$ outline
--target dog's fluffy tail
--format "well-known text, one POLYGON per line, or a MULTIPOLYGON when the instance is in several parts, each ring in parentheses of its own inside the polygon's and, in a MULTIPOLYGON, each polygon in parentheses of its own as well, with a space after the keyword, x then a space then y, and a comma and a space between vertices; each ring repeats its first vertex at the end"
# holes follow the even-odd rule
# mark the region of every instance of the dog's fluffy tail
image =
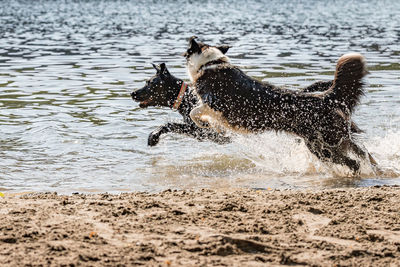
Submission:
POLYGON ((350 53, 344 55, 340 57, 337 63, 335 75, 333 83, 330 89, 331 92, 328 96, 328 100, 333 101, 339 105, 343 112, 347 113, 351 113, 359 102, 362 95, 364 95, 362 78, 367 74, 365 59, 361 54, 355 53, 350 53))

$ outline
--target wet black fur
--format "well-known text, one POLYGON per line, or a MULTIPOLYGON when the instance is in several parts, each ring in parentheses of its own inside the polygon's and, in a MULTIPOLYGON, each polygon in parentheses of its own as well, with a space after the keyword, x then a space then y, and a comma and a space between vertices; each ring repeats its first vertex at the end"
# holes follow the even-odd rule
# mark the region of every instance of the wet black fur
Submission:
MULTIPOLYGON (((239 127, 255 133, 262 132, 268 130, 282 131, 295 134, 303 138, 310 151, 320 159, 324 161, 329 161, 347 166, 355 172, 359 170, 359 162, 347 156, 347 152, 352 151, 363 158, 367 155, 353 140, 352 132, 356 132, 357 127, 351 120, 351 113, 363 92, 361 80, 365 73, 363 62, 355 61, 346 62, 337 69, 335 79, 325 92, 315 93, 287 90, 279 88, 268 83, 261 82, 248 76, 236 66, 223 62, 216 68, 200 70, 199 76, 195 78, 193 86, 204 104, 208 105, 212 109, 222 113, 223 117, 234 127, 239 127)), ((188 59, 191 53, 201 53, 202 43, 196 44, 195 40, 191 38, 188 50, 185 55, 188 59)), ((318 85, 312 85, 309 91, 313 91, 318 86, 327 86, 329 82, 318 85)))
MULTIPOLYGON (((310 93, 313 92, 323 92, 329 90, 333 84, 333 81, 318 81, 303 89, 301 91, 306 93, 306 92, 310 93)), ((354 133, 363 133, 364 131, 359 128, 354 121, 351 121, 351 132, 354 133)))
MULTIPOLYGON (((155 130, 149 134, 148 141, 148 146, 155 146, 159 141, 161 135, 169 133, 169 132, 188 135, 202 141, 205 140, 209 140, 221 144, 227 143, 231 142, 230 138, 211 129, 199 128, 191 119, 189 115, 192 109, 198 104, 199 100, 197 96, 192 93, 192 89, 188 87, 185 93, 181 104, 177 110, 183 116, 183 123, 175 123, 171 122, 160 126, 155 130)), ((170 74, 164 63, 159 66, 160 67, 153 65, 157 72, 154 76, 147 81, 144 87, 131 93, 132 100, 140 101, 140 107, 155 106, 159 106, 172 108, 174 103, 178 96, 181 86, 184 81, 170 74)))

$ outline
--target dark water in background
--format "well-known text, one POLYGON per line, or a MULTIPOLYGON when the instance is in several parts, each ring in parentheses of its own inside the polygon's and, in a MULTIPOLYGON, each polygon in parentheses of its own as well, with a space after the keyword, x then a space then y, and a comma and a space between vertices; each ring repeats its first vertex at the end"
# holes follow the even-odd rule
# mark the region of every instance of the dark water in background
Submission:
POLYGON ((276 188, 322 188, 400 183, 400 1, 233 1, 167 1, 0 1, 0 191, 90 191, 159 190, 165 188, 237 187, 276 188), (228 54, 234 63, 245 69, 249 75, 290 88, 303 87, 316 80, 332 79, 336 59, 345 52, 360 52, 366 56, 371 73, 367 78, 367 93, 354 116, 359 126, 367 132, 361 136, 361 142, 372 152, 386 173, 378 177, 366 167, 361 178, 346 178, 345 171, 338 167, 329 168, 312 157, 303 144, 299 144, 291 137, 283 134, 267 133, 260 136, 240 137, 232 144, 220 146, 207 142, 201 143, 183 136, 171 135, 163 139, 156 148, 146 147, 148 133, 163 123, 180 118, 169 109, 159 108, 140 109, 129 97, 130 91, 143 86, 145 80, 155 73, 150 63, 166 62, 171 72, 187 80, 182 54, 191 35, 196 35, 206 42, 213 44, 228 44, 232 46, 228 54))

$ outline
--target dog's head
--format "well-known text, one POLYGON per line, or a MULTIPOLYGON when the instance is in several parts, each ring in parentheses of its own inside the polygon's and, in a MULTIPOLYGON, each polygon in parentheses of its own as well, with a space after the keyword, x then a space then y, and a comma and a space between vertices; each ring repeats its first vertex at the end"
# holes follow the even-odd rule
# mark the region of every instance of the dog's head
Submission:
POLYGON ((210 62, 219 60, 225 62, 229 62, 229 58, 225 54, 230 47, 226 45, 218 46, 211 46, 201 42, 198 42, 194 39, 198 38, 194 36, 189 39, 189 46, 185 53, 182 55, 186 57, 186 63, 188 68, 189 76, 193 82, 195 76, 198 72, 202 66, 210 62))
POLYGON ((145 86, 142 88, 132 92, 131 96, 134 101, 140 101, 139 107, 144 108, 151 106, 163 106, 170 107, 174 101, 179 92, 179 83, 181 80, 177 78, 170 74, 164 62, 159 65, 152 64, 156 70, 156 74, 148 80, 146 82, 145 86))

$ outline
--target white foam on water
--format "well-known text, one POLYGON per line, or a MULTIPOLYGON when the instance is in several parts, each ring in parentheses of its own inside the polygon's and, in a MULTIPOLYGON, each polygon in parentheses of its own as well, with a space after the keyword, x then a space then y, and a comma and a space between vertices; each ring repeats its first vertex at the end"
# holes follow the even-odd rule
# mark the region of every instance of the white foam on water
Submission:
MULTIPOLYGON (((380 177, 383 178, 395 178, 400 177, 400 132, 391 132, 382 137, 374 137, 358 141, 360 145, 365 147, 378 163, 378 169, 374 168, 368 160, 361 160, 361 169, 359 174, 355 175, 346 167, 340 165, 322 162, 311 153, 300 138, 283 133, 268 132, 257 136, 239 136, 235 137, 235 148, 245 158, 250 160, 267 175, 280 176, 294 175, 301 176, 310 176, 317 175, 320 177, 352 177, 356 176, 362 178, 380 177)), ((355 156, 350 154, 350 157, 355 158, 355 156)))
POLYGON ((318 162, 314 162, 312 156, 308 151, 302 140, 291 135, 272 132, 268 132, 260 135, 236 136, 235 139, 235 149, 244 157, 250 160, 259 168, 263 170, 263 172, 273 175, 284 175, 290 173, 312 173, 322 168, 318 162))
MULTIPOLYGON (((389 132, 383 136, 368 137, 364 135, 359 138, 358 143, 367 149, 378 163, 378 170, 373 168, 369 161, 365 160, 361 162, 361 173, 355 174, 348 168, 344 166, 322 162, 310 152, 301 139, 293 135, 283 133, 268 132, 258 135, 242 135, 234 136, 232 144, 220 145, 200 142, 187 153, 176 158, 167 155, 155 157, 151 170, 151 183, 167 188, 184 188, 188 189, 209 187, 216 188, 248 187, 253 188, 322 188, 353 187, 386 184, 400 184, 400 132, 389 132)), ((180 137, 167 139, 168 147, 174 144, 182 146, 182 140, 186 139, 180 137)))
POLYGON ((370 138, 366 140, 365 145, 367 149, 376 160, 381 171, 378 175, 384 178, 396 178, 400 177, 400 131, 394 131, 388 130, 384 136, 378 136, 370 138))

